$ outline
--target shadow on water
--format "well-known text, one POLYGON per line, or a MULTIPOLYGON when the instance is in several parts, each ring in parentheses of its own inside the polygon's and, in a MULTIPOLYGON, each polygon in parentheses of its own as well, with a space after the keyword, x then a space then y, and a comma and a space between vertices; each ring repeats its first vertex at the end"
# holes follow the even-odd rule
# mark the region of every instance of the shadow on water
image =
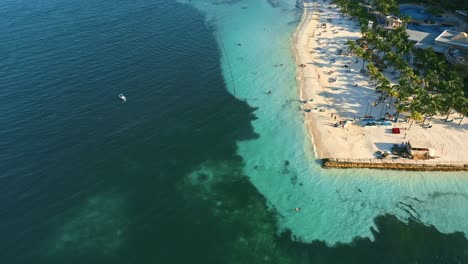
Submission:
POLYGON ((375 239, 373 242, 368 238, 355 238, 352 243, 346 244, 338 244, 334 246, 329 246, 322 241, 315 241, 310 244, 306 244, 298 242, 291 242, 291 233, 283 233, 279 242, 293 254, 298 263, 324 263, 328 264, 339 263, 379 263, 386 264, 394 263, 405 264, 422 263, 426 264, 433 263, 451 263, 455 264, 468 263, 468 241, 463 233, 459 232, 450 234, 445 234, 441 233, 432 226, 426 226, 417 221, 410 219, 408 223, 404 223, 399 220, 393 215, 384 215, 376 218, 375 221, 376 228, 370 228, 375 239))

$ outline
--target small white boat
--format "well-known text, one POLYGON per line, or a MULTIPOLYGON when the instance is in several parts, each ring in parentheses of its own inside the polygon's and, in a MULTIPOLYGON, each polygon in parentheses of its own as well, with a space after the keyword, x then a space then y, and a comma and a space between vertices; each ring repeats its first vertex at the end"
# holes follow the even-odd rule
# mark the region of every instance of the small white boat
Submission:
POLYGON ((122 103, 125 103, 127 99, 126 98, 123 94, 119 94, 118 96, 122 101, 122 103))

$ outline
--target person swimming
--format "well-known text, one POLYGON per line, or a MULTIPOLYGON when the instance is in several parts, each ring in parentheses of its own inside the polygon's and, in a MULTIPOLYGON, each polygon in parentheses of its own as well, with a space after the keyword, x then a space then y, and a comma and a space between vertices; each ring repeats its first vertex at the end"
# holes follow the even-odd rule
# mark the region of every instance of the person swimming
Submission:
POLYGON ((122 101, 122 103, 125 103, 127 99, 126 98, 123 94, 119 94, 118 96, 122 101))

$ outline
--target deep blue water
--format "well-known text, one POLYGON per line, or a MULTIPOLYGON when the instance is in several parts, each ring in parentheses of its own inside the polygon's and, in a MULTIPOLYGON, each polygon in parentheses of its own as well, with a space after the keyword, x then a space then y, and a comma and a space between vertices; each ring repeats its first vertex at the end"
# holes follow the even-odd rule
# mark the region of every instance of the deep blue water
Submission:
POLYGON ((73 255, 80 262, 88 261, 116 263, 115 255, 123 264, 139 256, 144 260, 170 259, 183 261, 188 259, 218 262, 223 252, 206 257, 202 249, 222 247, 218 224, 204 204, 197 200, 185 199, 176 188, 179 180, 204 160, 235 160, 235 140, 255 137, 250 126, 252 108, 234 98, 225 90, 219 64, 219 53, 211 29, 206 25, 202 16, 193 9, 170 2, 140 1, 117 1, 79 2, 73 1, 3 2, 0 34, 4 40, 0 45, 2 52, 0 94, 2 101, 0 123, 1 168, 0 199, 1 224, 0 255, 11 263, 16 259, 31 263, 32 259, 43 259, 42 263, 60 262, 73 255), (120 228, 125 245, 107 255, 103 253, 120 228), (72 219, 71 239, 64 244, 55 234, 68 233, 60 228, 72 219), (129 101, 122 105, 117 96, 123 92, 129 101), (97 199, 95 207, 86 205, 89 198, 97 199), (94 245, 84 246, 85 241, 98 241, 94 245), (210 234, 202 234, 207 227, 214 231, 210 234), (186 254, 180 254, 178 248, 186 249, 186 254))
POLYGON ((309 244, 293 242, 287 233, 280 236, 276 235, 274 212, 267 210, 266 202, 242 173, 243 161, 236 153, 236 141, 257 138, 250 124, 255 118, 253 109, 227 92, 220 68, 220 50, 215 40, 213 31, 202 15, 189 6, 172 2, 140 0, 92 1, 9 1, 0 2, 0 101, 0 248, 0 263, 343 263, 375 263, 379 260, 383 263, 432 263, 436 260, 444 260, 448 263, 466 263, 468 244, 462 233, 445 235, 432 228, 413 222, 409 226, 390 216, 378 217, 376 224, 381 230, 375 232, 377 241, 357 238, 355 243, 330 247, 319 241, 309 244), (222 179, 210 184, 209 175, 197 174, 193 185, 186 176, 206 162, 223 165, 215 177, 222 179), (274 241, 268 245, 257 242, 238 247, 239 235, 247 240, 256 232, 263 232, 274 241), (125 94, 129 100, 123 105, 117 97, 119 93, 125 94), (210 185, 211 192, 201 191, 205 185, 210 185), (224 210, 213 208, 222 203, 224 210))

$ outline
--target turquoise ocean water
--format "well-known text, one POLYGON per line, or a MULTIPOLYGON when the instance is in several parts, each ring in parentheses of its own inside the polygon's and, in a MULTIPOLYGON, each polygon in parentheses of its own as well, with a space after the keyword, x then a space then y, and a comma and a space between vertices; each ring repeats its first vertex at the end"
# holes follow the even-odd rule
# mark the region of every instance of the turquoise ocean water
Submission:
POLYGON ((4 40, 0 45, 0 112, 0 263, 467 263, 468 178, 463 173, 409 173, 366 170, 322 170, 313 155, 313 147, 307 137, 299 104, 290 39, 300 19, 300 3, 280 0, 224 1, 88 1, 3 1, 0 5, 0 34, 4 40), (129 100, 123 105, 116 96, 123 92, 129 100))
POLYGON ((230 63, 234 80, 227 83, 232 94, 235 86, 238 98, 247 98, 248 104, 258 109, 254 112, 258 118, 252 122, 255 131, 260 135, 259 139, 238 142, 239 152, 246 162, 244 171, 258 190, 281 215, 278 220, 281 226, 292 230, 294 234, 307 242, 317 238, 331 243, 351 241, 356 235, 369 236, 374 217, 381 214, 390 213, 404 220, 414 217, 427 224, 433 225, 443 232, 468 231, 467 219, 468 215, 468 180, 466 173, 431 173, 366 170, 323 170, 313 156, 313 147, 307 137, 303 115, 299 107, 294 61, 291 51, 291 38, 301 14, 300 4, 293 1, 252 1, 248 3, 240 1, 222 3, 216 2, 190 1, 207 16, 207 21, 215 26, 218 43, 224 43, 226 50, 222 55, 223 74, 226 80, 231 80, 230 63), (302 207, 301 213, 296 213, 294 207, 302 207), (285 64, 281 68, 276 64, 285 64))

